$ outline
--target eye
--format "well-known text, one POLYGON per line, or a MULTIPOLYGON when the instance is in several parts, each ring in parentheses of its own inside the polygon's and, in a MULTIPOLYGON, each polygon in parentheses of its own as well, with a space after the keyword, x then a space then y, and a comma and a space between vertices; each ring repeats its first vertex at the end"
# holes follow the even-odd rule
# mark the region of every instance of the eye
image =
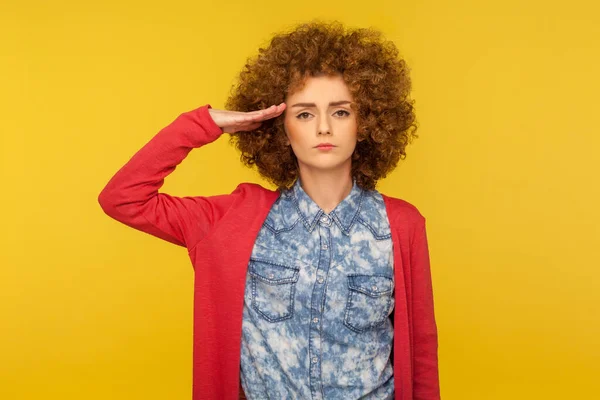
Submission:
POLYGON ((341 117, 348 116, 351 114, 347 111, 345 110, 339 110, 334 113, 334 114, 341 117), (341 113, 343 114, 340 114, 341 113))
POLYGON ((303 112, 299 114, 296 117, 296 118, 301 119, 306 119, 311 115, 307 112, 303 112), (306 117, 303 117, 304 116, 306 117))

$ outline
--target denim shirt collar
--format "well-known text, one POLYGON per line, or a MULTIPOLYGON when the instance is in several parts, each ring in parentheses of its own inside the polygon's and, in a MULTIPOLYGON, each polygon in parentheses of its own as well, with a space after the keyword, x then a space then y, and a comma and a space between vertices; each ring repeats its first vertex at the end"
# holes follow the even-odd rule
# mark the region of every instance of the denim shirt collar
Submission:
MULTIPOLYGON (((359 214, 363 202, 364 192, 356 183, 354 179, 352 189, 348 196, 345 198, 329 213, 329 217, 337 224, 343 233, 349 235, 351 229, 359 214)), ((304 225, 310 233, 318 223, 320 218, 327 214, 311 199, 301 186, 300 179, 297 179, 293 186, 288 192, 288 196, 292 198, 295 207, 304 225)))

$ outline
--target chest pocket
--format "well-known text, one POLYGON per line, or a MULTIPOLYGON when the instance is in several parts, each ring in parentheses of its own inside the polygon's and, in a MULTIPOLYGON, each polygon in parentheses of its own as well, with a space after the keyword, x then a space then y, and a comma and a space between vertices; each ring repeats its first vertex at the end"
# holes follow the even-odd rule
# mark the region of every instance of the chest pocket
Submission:
POLYGON ((393 296, 394 286, 393 278, 380 275, 350 275, 348 278, 348 294, 346 308, 344 318, 344 324, 350 329, 356 332, 361 333, 379 326, 387 320, 394 307, 394 300, 393 296))
POLYGON ((295 288, 299 277, 299 268, 295 266, 273 261, 269 261, 252 258, 249 264, 249 272, 251 279, 251 286, 252 290, 251 299, 251 306, 263 318, 270 322, 276 322, 288 319, 293 317, 295 288))

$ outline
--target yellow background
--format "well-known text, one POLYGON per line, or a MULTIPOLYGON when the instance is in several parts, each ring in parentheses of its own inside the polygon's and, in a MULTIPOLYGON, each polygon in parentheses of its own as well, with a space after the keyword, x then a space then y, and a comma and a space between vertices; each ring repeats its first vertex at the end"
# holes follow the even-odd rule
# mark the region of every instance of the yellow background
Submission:
MULTIPOLYGON (((326 2, 237 1, 21 2, 14 0, 0 6, 1 243, 0 264, 0 399, 187 399, 191 398, 192 334, 192 269, 185 250, 124 226, 104 215, 96 198, 111 176, 150 138, 179 114, 207 103, 220 109, 241 66, 273 33, 313 18, 337 19, 351 26, 375 26, 397 43, 411 68, 421 135, 408 150, 408 159, 378 187, 381 192, 411 201, 427 217, 440 344, 440 383, 444 400, 519 399, 590 399, 599 397, 600 327, 600 216, 599 167, 600 19, 598 2, 576 0, 568 2, 506 0, 326 2)), ((163 190, 175 195, 207 195, 230 192, 241 181, 262 182, 256 173, 241 166, 237 154, 224 138, 192 153, 167 180, 163 190)))

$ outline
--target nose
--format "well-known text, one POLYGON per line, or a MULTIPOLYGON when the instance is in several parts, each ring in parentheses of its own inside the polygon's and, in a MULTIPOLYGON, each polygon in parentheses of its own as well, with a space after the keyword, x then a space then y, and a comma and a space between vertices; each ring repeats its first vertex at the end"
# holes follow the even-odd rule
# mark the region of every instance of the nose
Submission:
POLYGON ((331 130, 329 121, 327 116, 323 116, 319 118, 318 129, 318 133, 319 135, 324 134, 331 134, 331 130))

